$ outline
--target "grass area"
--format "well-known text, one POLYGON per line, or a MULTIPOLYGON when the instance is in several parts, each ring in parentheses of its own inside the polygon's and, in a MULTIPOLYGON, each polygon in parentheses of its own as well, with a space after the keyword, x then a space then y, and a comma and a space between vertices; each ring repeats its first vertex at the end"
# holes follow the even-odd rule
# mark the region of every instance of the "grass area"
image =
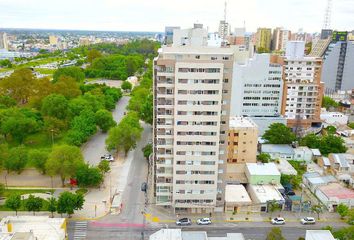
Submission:
POLYGON ((15 68, 22 68, 29 67, 33 67, 45 64, 49 64, 50 63, 63 61, 67 60, 66 58, 62 57, 54 57, 50 58, 47 58, 43 59, 33 60, 29 62, 22 64, 16 65, 15 68))
POLYGON ((5 189, 4 194, 3 192, 3 197, 7 197, 13 194, 17 194, 21 195, 26 194, 38 193, 42 193, 53 192, 53 190, 47 189, 5 189))
POLYGON ((81 188, 75 191, 76 194, 82 194, 83 195, 87 193, 88 191, 89 190, 85 188, 81 188))
POLYGON ((42 74, 46 74, 50 75, 55 74, 53 73, 57 70, 55 69, 38 68, 35 68, 35 71, 40 73, 42 74))
POLYGON ((0 68, 0 74, 2 72, 6 72, 14 69, 8 68, 0 68))

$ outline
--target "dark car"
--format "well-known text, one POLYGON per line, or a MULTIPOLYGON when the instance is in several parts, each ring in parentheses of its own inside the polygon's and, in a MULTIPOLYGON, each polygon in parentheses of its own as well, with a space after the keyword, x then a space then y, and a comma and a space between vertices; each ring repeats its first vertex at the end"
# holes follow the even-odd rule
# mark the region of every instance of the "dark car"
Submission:
POLYGON ((176 225, 183 226, 190 225, 192 224, 191 219, 187 218, 183 218, 181 219, 180 219, 176 221, 176 225))
POLYGON ((145 182, 143 182, 141 186, 141 191, 146 192, 147 190, 147 183, 145 182))

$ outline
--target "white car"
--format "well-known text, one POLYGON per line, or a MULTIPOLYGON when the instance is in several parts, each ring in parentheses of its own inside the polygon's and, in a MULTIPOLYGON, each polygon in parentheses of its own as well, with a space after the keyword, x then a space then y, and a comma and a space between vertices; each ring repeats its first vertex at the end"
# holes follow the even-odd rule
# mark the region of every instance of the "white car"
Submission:
POLYGON ((300 220, 301 224, 305 225, 308 224, 315 224, 316 223, 315 218, 311 217, 306 217, 300 220))
POLYGON ((210 218, 201 218, 197 220, 197 224, 200 225, 210 225, 212 223, 210 218))
POLYGON ((114 157, 110 154, 106 154, 102 156, 101 155, 101 160, 106 160, 111 162, 114 161, 114 157))
POLYGON ((276 225, 284 225, 285 223, 285 219, 280 217, 276 217, 278 218, 274 218, 271 220, 271 224, 276 225))

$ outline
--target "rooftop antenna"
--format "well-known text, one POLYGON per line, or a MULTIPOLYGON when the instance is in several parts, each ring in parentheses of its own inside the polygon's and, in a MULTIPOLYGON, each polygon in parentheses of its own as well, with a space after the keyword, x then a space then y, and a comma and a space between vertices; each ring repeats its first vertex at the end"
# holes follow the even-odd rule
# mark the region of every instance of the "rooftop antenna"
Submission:
POLYGON ((331 21, 332 5, 332 1, 334 0, 327 0, 327 6, 325 10, 324 21, 323 25, 323 29, 330 29, 331 25, 331 21))
POLYGON ((222 36, 222 46, 225 46, 226 45, 226 41, 225 40, 227 31, 226 26, 227 10, 227 1, 225 1, 224 4, 224 17, 223 26, 222 31, 223 29, 222 36))

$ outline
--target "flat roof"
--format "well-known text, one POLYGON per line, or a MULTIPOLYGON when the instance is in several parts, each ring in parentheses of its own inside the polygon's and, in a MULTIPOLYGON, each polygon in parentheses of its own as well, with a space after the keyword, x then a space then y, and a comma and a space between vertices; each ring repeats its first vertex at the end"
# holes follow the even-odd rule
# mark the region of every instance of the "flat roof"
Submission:
POLYGON ((162 229, 152 234, 149 238, 149 240, 162 240, 160 239, 169 240, 183 240, 182 238, 182 234, 181 229, 162 229))
POLYGON ((335 240, 335 239, 332 234, 329 230, 306 230, 306 233, 305 240, 335 240))
POLYGON ((283 159, 279 159, 279 164, 276 164, 277 168, 278 169, 280 173, 290 175, 297 175, 297 171, 296 170, 287 160, 283 159))
POLYGON ((274 163, 246 163, 246 167, 251 175, 270 175, 279 176, 281 175, 276 166, 274 163))
POLYGON ((349 168, 350 166, 348 162, 349 159, 354 159, 354 156, 350 155, 352 154, 332 154, 333 157, 336 163, 338 163, 340 166, 341 167, 349 168))
POLYGON ((182 240, 208 240, 208 238, 206 232, 202 231, 183 231, 182 234, 182 240))
POLYGON ((259 203, 265 203, 272 200, 279 201, 284 201, 284 199, 280 192, 277 190, 275 186, 271 185, 249 185, 250 190, 256 195, 254 196, 258 199, 252 199, 255 201, 259 203))
POLYGON ((289 145, 285 144, 262 144, 261 149, 262 152, 271 153, 278 153, 289 154, 291 155, 295 153, 293 148, 289 145))
POLYGON ((314 156, 321 156, 322 155, 319 149, 311 149, 312 152, 314 156))
POLYGON ((230 117, 229 126, 231 128, 257 128, 258 130, 258 127, 256 123, 254 123, 252 119, 244 117, 230 117))
POLYGON ((226 185, 225 188, 225 202, 229 203, 233 202, 238 203, 251 203, 252 201, 248 194, 248 193, 243 185, 226 185))
POLYGON ((327 198, 331 198, 346 199, 354 199, 354 190, 347 188, 343 187, 341 184, 337 183, 331 183, 329 184, 324 186, 320 186, 319 189, 323 194, 327 196, 327 198))
POLYGON ((245 240, 245 239, 242 233, 227 233, 227 236, 225 237, 208 237, 208 240, 245 240))

